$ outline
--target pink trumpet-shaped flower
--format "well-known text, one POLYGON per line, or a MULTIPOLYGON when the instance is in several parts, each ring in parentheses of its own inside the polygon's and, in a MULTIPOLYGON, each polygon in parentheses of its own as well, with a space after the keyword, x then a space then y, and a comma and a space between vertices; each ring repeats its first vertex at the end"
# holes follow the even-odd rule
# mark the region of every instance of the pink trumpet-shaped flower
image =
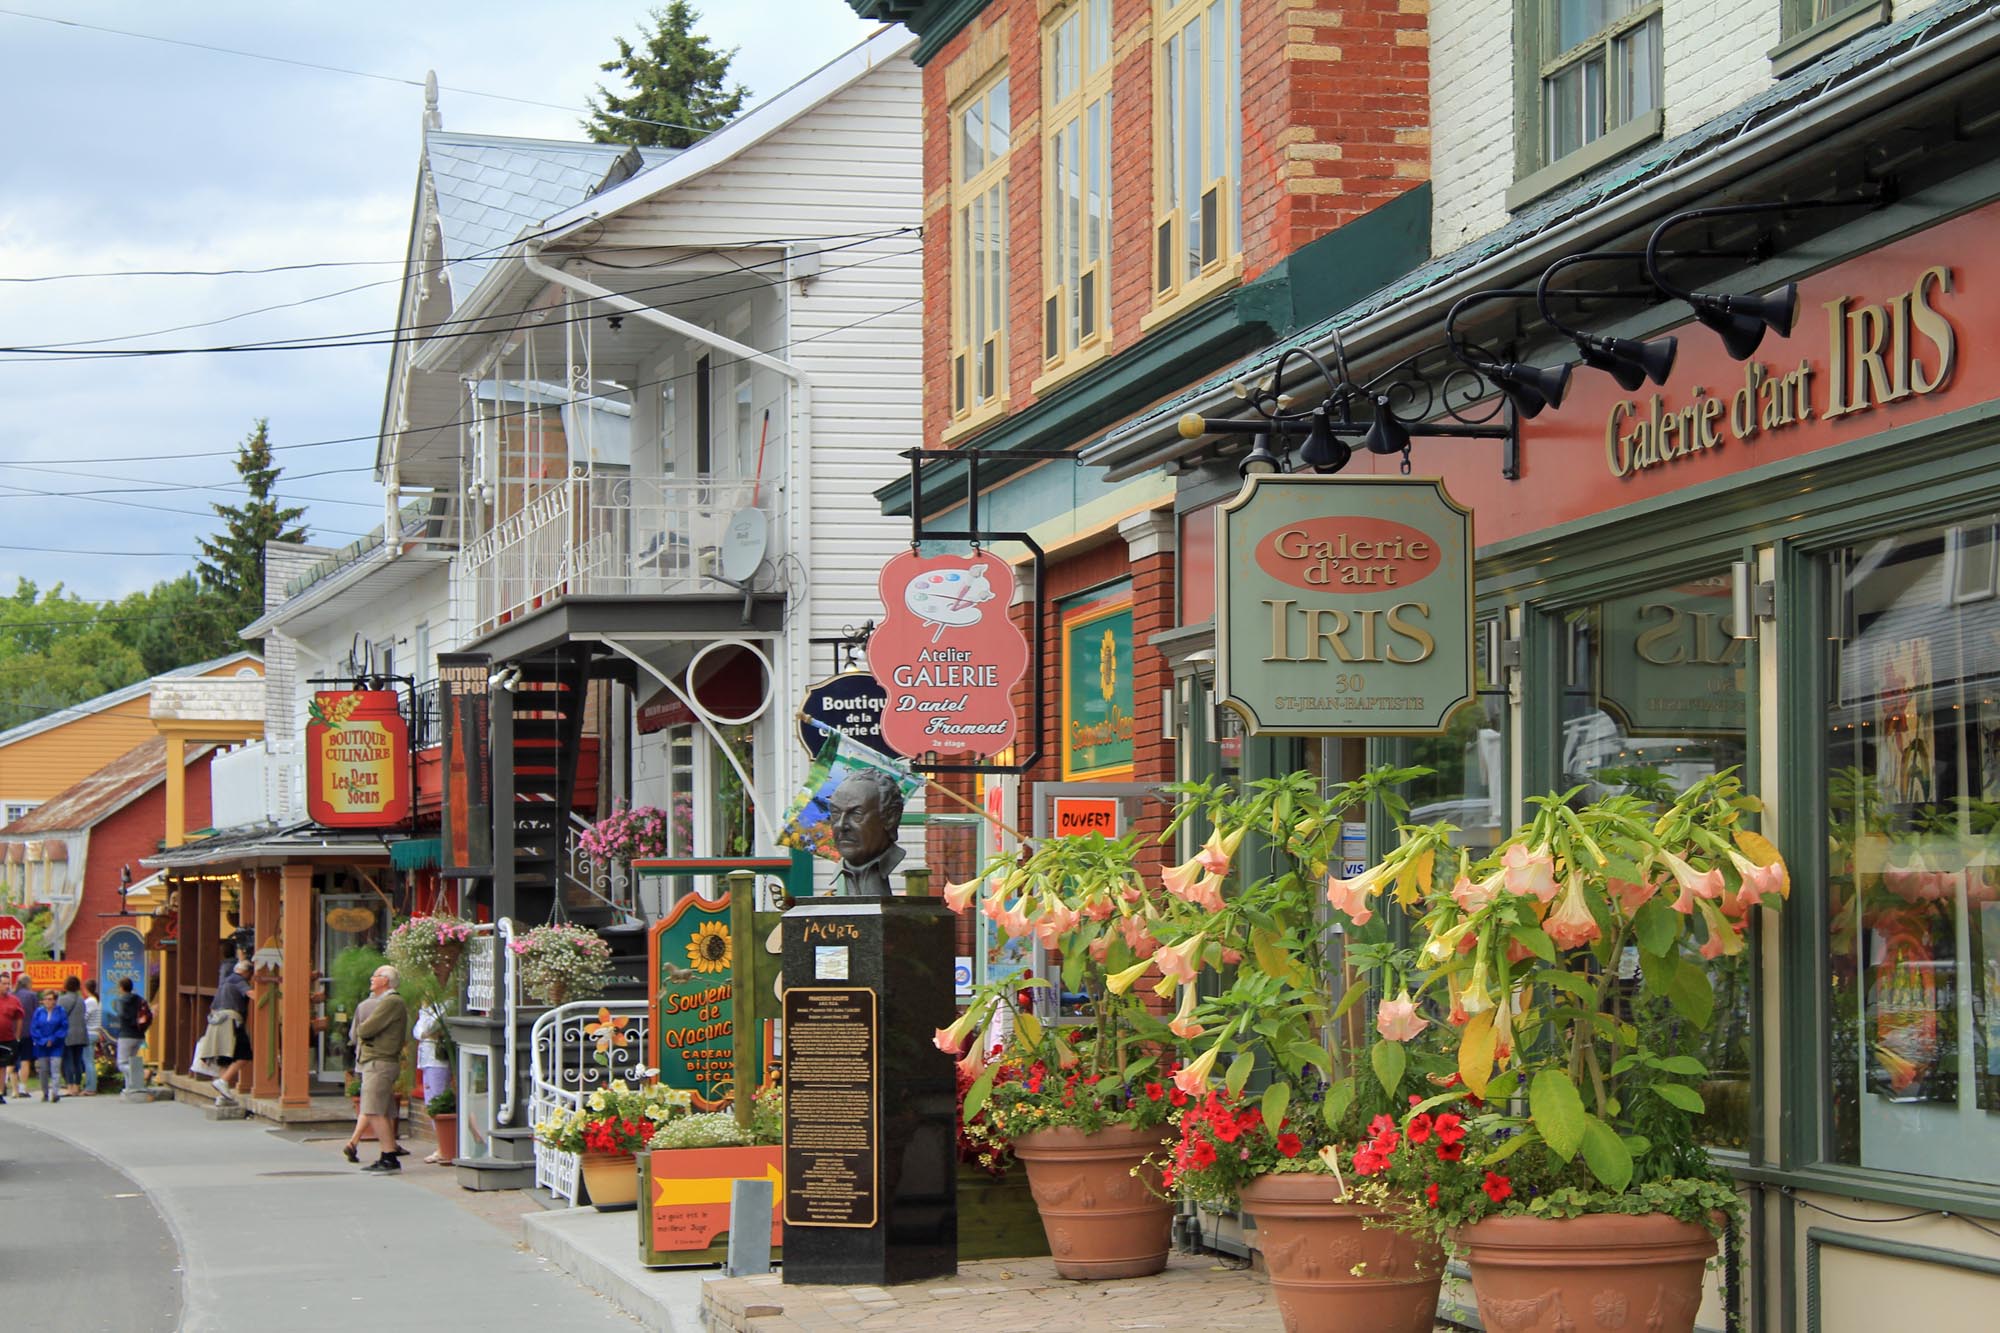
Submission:
POLYGON ((1614 878, 1606 879, 1606 889, 1616 902, 1621 912, 1628 917, 1632 916, 1658 892, 1658 886, 1648 876, 1637 882, 1614 878))
POLYGON ((1150 962, 1143 960, 1106 977, 1106 989, 1112 994, 1123 995, 1152 967, 1150 962))
POLYGON ((1732 850, 1728 854, 1741 879, 1741 887, 1737 896, 1743 906, 1760 905, 1768 894, 1776 894, 1782 897, 1788 896, 1789 887, 1788 874, 1782 861, 1775 861, 1767 866, 1762 866, 1732 850))
POLYGON ((1011 939, 1020 938, 1029 934, 1033 927, 1019 906, 1002 911, 997 921, 998 927, 1011 939))
POLYGON ((1099 897, 1092 900, 1084 908, 1083 915, 1094 921, 1102 922, 1111 918, 1115 911, 1115 907, 1108 897, 1099 897))
POLYGON ((1715 903, 1703 898, 1698 903, 1701 915, 1707 926, 1708 938, 1700 945, 1699 952, 1703 958, 1711 960, 1720 956, 1733 956, 1744 951, 1745 942, 1723 915, 1715 903))
POLYGON ((1589 908, 1581 875, 1573 873, 1569 877, 1560 898, 1543 922, 1543 927, 1559 948, 1568 949, 1577 947, 1601 937, 1601 928, 1589 908))
POLYGON ((958 1061, 958 1068, 962 1077, 977 1078, 984 1069, 986 1063, 982 1049, 983 1042, 974 1041, 964 1058, 958 1061))
POLYGON ((1177 1037, 1188 1040, 1201 1036, 1205 1029, 1194 1017, 1196 1002, 1196 988, 1191 982, 1181 985, 1181 999, 1178 1011, 1169 1025, 1170 1031, 1177 1037))
POLYGON ((1188 902, 1209 912, 1221 912, 1224 907, 1224 901, 1220 892, 1223 877, 1218 874, 1210 874, 1198 881, 1187 894, 1182 895, 1188 902))
POLYGON ((1336 909, 1345 912, 1356 925, 1365 925, 1374 915, 1368 904, 1369 898, 1380 892, 1388 877, 1387 867, 1379 865, 1350 880, 1330 874, 1328 879, 1327 900, 1336 909))
POLYGON ((1706 872, 1696 871, 1687 861, 1663 849, 1656 854, 1673 875, 1681 891, 1673 905, 1674 909, 1684 914, 1692 914, 1697 899, 1714 901, 1721 897, 1726 884, 1720 867, 1712 867, 1706 872))
POLYGON ((1461 910, 1468 913, 1475 912, 1489 903, 1502 885, 1502 876, 1497 874, 1482 881, 1474 881, 1461 873, 1454 884, 1449 894, 1461 910))
POLYGON ((1162 883, 1169 893, 1184 898, 1204 873, 1200 855, 1162 872, 1162 883))
POLYGON ((1055 948, 1061 938, 1075 928, 1081 918, 1078 913, 1059 900, 1052 902, 1034 922, 1031 929, 1045 948, 1055 948))
POLYGON ((975 1009, 969 1009, 948 1027, 934 1030, 934 1043, 938 1049, 948 1054, 956 1056, 979 1021, 979 1012, 975 1009))
POLYGON ((1152 934, 1144 918, 1136 916, 1127 916, 1120 919, 1115 927, 1139 959, 1150 959, 1159 947, 1159 942, 1152 934))
POLYGON ((1239 828, 1224 836, 1219 830, 1214 831, 1194 859, 1208 875, 1218 877, 1226 875, 1234 855, 1243 840, 1246 830, 1239 828))
POLYGON ((1387 1040, 1401 1043, 1418 1036, 1429 1024, 1418 1012, 1406 986, 1395 998, 1383 1000, 1377 1011, 1376 1026, 1381 1036, 1387 1040))
POLYGON ((1520 843, 1509 847, 1502 856, 1503 882, 1508 891, 1517 895, 1532 896, 1544 904, 1550 902, 1558 892, 1553 859, 1545 850, 1531 850, 1520 843))
POLYGON ((1219 1055, 1220 1047, 1220 1042, 1177 1071, 1173 1079, 1176 1088, 1183 1093, 1195 1095, 1206 1091, 1209 1078, 1219 1055))
POLYGON ((1112 941, 1111 936, 1106 934, 1098 936, 1092 940, 1088 946, 1088 954, 1092 961, 1102 965, 1108 957, 1109 947, 1112 941))
POLYGON ((1005 910, 1006 892, 1004 886, 987 896, 985 901, 980 910, 988 918, 997 922, 1001 920, 1005 910))
POLYGON ((1164 976, 1182 984, 1190 983, 1200 968, 1201 954, 1206 932, 1202 931, 1177 945, 1163 946, 1154 954, 1152 961, 1164 976))
POLYGON ((947 884, 943 897, 946 904, 954 913, 964 914, 977 898, 983 880, 976 877, 967 881, 956 884, 947 884))

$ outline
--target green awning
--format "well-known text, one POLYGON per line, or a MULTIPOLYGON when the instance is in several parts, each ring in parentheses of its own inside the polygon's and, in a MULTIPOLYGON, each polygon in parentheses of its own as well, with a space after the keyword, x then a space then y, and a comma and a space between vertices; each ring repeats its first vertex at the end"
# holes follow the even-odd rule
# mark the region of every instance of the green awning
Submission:
POLYGON ((392 864, 396 869, 409 870, 432 868, 438 866, 441 860, 441 838, 407 839, 391 844, 389 848, 392 864))

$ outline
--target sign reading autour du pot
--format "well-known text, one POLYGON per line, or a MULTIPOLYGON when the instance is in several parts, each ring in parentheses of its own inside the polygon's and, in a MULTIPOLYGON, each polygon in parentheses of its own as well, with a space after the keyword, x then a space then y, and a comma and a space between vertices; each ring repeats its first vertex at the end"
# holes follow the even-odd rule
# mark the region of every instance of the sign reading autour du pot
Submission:
POLYGON ((410 810, 410 755, 407 723, 401 715, 394 690, 317 691, 310 706, 306 740, 308 815, 319 826, 339 828, 386 828, 406 823, 410 810))
POLYGON ((1237 497, 1218 507, 1216 653, 1218 698, 1241 714, 1251 733, 1322 736, 1439 734, 1457 707, 1473 698, 1472 515, 1449 496, 1439 479, 1266 475, 1250 477, 1237 497))

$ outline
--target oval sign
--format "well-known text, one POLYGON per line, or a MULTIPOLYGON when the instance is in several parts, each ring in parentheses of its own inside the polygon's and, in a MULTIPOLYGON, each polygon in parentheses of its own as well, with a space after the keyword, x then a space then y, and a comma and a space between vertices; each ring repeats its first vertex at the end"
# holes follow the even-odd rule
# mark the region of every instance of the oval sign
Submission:
POLYGON ((1275 579, 1305 590, 1379 591, 1409 587, 1436 572, 1440 566, 1436 541, 1417 529, 1393 520, 1363 516, 1325 516, 1299 520, 1269 533, 1255 548, 1257 566, 1275 579))
POLYGON ((366 932, 375 924, 376 914, 372 909, 356 906, 341 906, 328 909, 325 914, 325 921, 328 928, 341 933, 356 934, 366 932))

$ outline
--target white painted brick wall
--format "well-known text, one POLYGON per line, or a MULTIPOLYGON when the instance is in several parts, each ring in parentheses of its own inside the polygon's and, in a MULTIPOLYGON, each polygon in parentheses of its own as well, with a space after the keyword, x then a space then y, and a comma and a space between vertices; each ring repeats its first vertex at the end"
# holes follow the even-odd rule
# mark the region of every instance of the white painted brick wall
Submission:
POLYGON ((1507 222, 1503 196, 1513 179, 1512 77, 1513 0, 1433 0, 1431 7, 1430 65, 1432 116, 1433 252, 1448 252, 1507 222))
POLYGON ((1673 137, 1695 127, 1765 90, 1772 81, 1768 53, 1780 40, 1780 5, 1774 0, 1666 0, 1663 13, 1663 60, 1666 137, 1673 137))

